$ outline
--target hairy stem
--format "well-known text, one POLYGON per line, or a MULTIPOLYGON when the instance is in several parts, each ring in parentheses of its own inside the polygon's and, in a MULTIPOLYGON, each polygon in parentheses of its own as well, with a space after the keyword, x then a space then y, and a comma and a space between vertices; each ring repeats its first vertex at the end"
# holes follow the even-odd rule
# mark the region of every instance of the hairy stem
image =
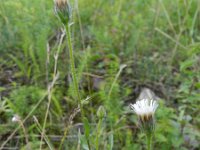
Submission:
MULTIPOLYGON (((84 118, 84 114, 82 106, 80 93, 79 88, 78 82, 77 79, 76 71, 75 66, 75 62, 73 52, 73 50, 71 38, 70 28, 70 24, 68 24, 65 26, 66 32, 68 45, 69 53, 70 61, 70 65, 71 73, 73 81, 73 89, 76 94, 78 101, 78 105, 80 108, 81 116, 82 120, 84 118)), ((65 139, 68 128, 67 127, 63 138, 62 139, 61 143, 59 147, 59 149, 61 149, 63 144, 64 140, 65 139)), ((89 150, 91 150, 89 139, 86 139, 87 141, 88 146, 89 150)))
POLYGON ((74 89, 76 93, 76 97, 77 95, 79 105, 81 105, 81 99, 79 89, 77 80, 76 76, 75 65, 73 53, 73 51, 71 39, 70 27, 67 23, 66 28, 67 39, 69 51, 70 63, 71 72, 72 76, 74 89))
POLYGON ((152 134, 148 134, 147 137, 147 150, 151 150, 152 142, 152 134))

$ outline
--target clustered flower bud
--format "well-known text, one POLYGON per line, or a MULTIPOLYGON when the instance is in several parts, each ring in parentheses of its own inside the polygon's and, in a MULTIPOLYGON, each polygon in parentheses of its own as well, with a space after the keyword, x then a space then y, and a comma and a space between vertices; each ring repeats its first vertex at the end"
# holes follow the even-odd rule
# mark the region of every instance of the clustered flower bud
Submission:
POLYGON ((145 99, 138 101, 134 104, 129 105, 131 106, 131 107, 138 116, 139 120, 139 124, 142 130, 147 134, 152 134, 154 130, 155 124, 154 114, 158 106, 157 102, 153 100, 145 99))
POLYGON ((68 0, 54 0, 55 6, 55 11, 58 16, 58 17, 63 24, 67 25, 70 21, 72 14, 71 7, 68 0))

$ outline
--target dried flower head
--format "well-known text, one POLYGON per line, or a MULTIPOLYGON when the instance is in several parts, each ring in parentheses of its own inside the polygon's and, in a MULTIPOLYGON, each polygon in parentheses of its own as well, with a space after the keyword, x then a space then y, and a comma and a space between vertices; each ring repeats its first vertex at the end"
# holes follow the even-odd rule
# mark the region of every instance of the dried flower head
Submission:
POLYGON ((158 106, 158 104, 155 100, 143 99, 139 101, 138 100, 135 104, 131 104, 130 106, 138 116, 139 118, 139 124, 143 130, 149 132, 153 132, 155 124, 154 118, 154 114, 158 106))
POLYGON ((19 115, 15 114, 12 119, 12 122, 19 122, 21 119, 19 115))
POLYGON ((72 15, 71 8, 70 4, 68 0, 54 0, 55 7, 55 11, 62 23, 65 24, 65 25, 69 23, 72 15))

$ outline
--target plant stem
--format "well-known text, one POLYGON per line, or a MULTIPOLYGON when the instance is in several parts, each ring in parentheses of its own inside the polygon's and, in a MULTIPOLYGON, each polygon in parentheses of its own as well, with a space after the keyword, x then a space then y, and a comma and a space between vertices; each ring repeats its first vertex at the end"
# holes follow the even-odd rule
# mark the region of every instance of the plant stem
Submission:
POLYGON ((66 28, 67 39, 69 51, 70 63, 71 72, 72 76, 74 89, 76 93, 77 99, 78 97, 78 102, 80 106, 81 109, 81 99, 79 91, 78 84, 76 76, 75 65, 73 53, 72 43, 71 40, 70 25, 68 24, 67 23, 66 28))
POLYGON ((97 126, 96 137, 95 142, 96 146, 96 150, 99 150, 99 138, 101 134, 100 132, 101 130, 102 123, 102 119, 100 119, 97 126))
MULTIPOLYGON (((52 99, 52 94, 54 86, 59 76, 59 73, 57 71, 58 60, 61 49, 61 44, 62 46, 63 39, 65 35, 65 32, 63 32, 60 39, 58 48, 54 56, 55 62, 54 64, 53 79, 51 83, 47 82, 47 90, 48 96, 47 94, 48 98, 47 109, 45 114, 44 121, 42 129, 41 135, 40 150, 42 149, 42 142, 44 138, 45 134, 45 130, 48 117, 49 112, 52 99)), ((48 59, 48 55, 49 55, 47 50, 47 61, 48 59)), ((47 76, 48 78, 48 70, 47 70, 46 69, 47 76)), ((48 69, 48 63, 47 62, 47 66, 46 68, 48 69)))
POLYGON ((147 134, 147 150, 151 150, 152 138, 152 134, 147 134))
MULTIPOLYGON (((68 45, 69 52, 70 62, 70 66, 73 82, 73 87, 76 94, 78 100, 78 104, 80 108, 81 115, 82 121, 84 117, 84 112, 82 107, 81 98, 80 94, 79 87, 77 80, 76 72, 75 67, 75 63, 74 59, 73 50, 71 38, 70 28, 70 24, 68 24, 64 27, 66 28, 66 32, 68 45)), ((88 145, 89 150, 91 150, 90 143, 89 139, 86 136, 86 138, 88 145)), ((62 147, 62 144, 59 146, 62 147)))
POLYGON ((27 145, 27 149, 30 150, 31 150, 31 148, 29 144, 28 135, 24 125, 22 121, 20 120, 19 119, 19 124, 22 128, 24 133, 25 139, 27 145))

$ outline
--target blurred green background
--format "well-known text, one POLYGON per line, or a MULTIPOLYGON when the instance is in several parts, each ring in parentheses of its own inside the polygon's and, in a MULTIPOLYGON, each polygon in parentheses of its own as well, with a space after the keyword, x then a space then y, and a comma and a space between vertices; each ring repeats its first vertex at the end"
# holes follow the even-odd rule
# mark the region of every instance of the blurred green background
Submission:
MULTIPOLYGON (((156 113, 156 128, 153 140, 155 150, 197 150, 200 146, 200 51, 200 0, 74 0, 70 0, 73 10, 72 38, 78 78, 82 98, 91 97, 84 106, 90 142, 91 148, 103 150, 132 150, 145 149, 145 138, 137 126, 137 117, 129 108, 129 103, 134 103, 143 88, 149 88, 160 98, 158 111, 156 113), (97 115, 100 105, 103 111, 103 117, 97 115), (128 65, 123 69, 119 70, 124 64, 128 65)), ((30 144, 33 149, 39 149, 41 132, 40 127, 43 123, 48 101, 47 96, 47 84, 52 81, 55 61, 54 56, 56 52, 62 32, 62 25, 55 15, 53 0, 0 0, 0 144, 2 145, 15 129, 18 124, 11 122, 13 114, 17 114, 23 119, 31 112, 24 124, 29 140, 28 145, 24 138, 23 130, 19 129, 13 137, 5 144, 3 148, 26 149, 30 144), (34 122, 33 115, 38 119, 38 123, 34 122)), ((64 38, 58 62, 59 77, 53 87, 51 102, 46 128, 46 136, 42 149, 58 148, 65 130, 68 126, 68 120, 73 117, 73 122, 67 133, 63 149, 88 149, 86 140, 82 130, 83 126, 80 116, 76 111, 77 105, 71 82, 69 58, 66 38, 64 38)))

